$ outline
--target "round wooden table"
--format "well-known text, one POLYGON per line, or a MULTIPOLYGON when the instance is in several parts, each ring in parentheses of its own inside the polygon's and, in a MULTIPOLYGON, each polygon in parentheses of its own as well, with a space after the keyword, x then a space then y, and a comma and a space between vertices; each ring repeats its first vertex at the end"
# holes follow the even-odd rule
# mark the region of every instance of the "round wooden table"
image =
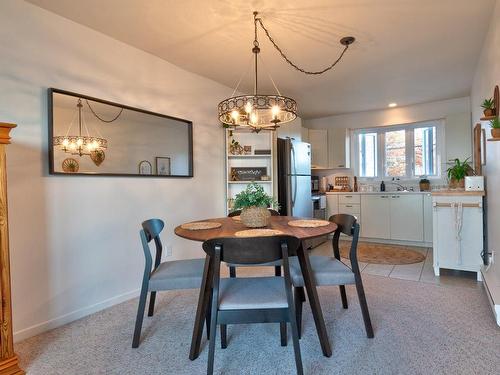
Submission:
MULTIPOLYGON (((250 229, 243 225, 240 221, 230 217, 217 218, 197 221, 204 221, 217 222, 223 224, 220 228, 205 230, 188 230, 184 229, 179 226, 175 228, 175 234, 186 239, 202 242, 211 239, 221 237, 235 237, 235 233, 239 231, 250 229)), ((330 222, 327 226, 312 228, 306 228, 296 227, 288 225, 288 221, 303 219, 302 218, 287 216, 271 216, 271 222, 265 229, 279 230, 284 234, 294 236, 301 240, 305 240, 313 238, 327 235, 333 232, 337 229, 337 224, 330 222)))
MULTIPOLYGON (((306 246, 302 245, 297 251, 297 254, 316 327, 323 354, 329 358, 332 353, 326 329, 320 303, 312 273, 306 246)), ((200 349, 203 330, 211 289, 211 266, 210 257, 206 255, 203 279, 200 291, 189 357, 192 361, 198 357, 200 349)), ((222 237, 235 237, 236 232, 248 229, 240 221, 230 217, 223 217, 201 220, 197 221, 208 221, 217 222, 222 224, 220 228, 205 230, 188 230, 184 229, 179 226, 175 228, 175 234, 186 239, 202 242, 211 239, 222 237)), ((281 231, 283 234, 297 237, 302 241, 327 235, 335 231, 338 226, 334 223, 330 223, 326 226, 311 228, 306 228, 296 227, 288 225, 288 221, 303 219, 302 218, 287 216, 271 216, 270 224, 265 229, 272 229, 281 231)))

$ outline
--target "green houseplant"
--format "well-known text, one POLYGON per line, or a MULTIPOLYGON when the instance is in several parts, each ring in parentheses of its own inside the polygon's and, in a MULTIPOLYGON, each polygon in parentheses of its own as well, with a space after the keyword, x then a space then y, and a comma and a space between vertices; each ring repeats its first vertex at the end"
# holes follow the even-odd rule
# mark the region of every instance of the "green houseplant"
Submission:
POLYGON ((269 207, 274 208, 278 208, 278 204, 276 200, 265 192, 263 186, 253 182, 246 186, 245 190, 237 194, 234 200, 234 210, 242 210, 240 217, 243 224, 248 227, 264 227, 268 225, 270 220, 271 215, 268 209, 269 207))
POLYGON ((494 102, 492 98, 490 98, 484 100, 481 106, 484 110, 484 115, 488 117, 489 116, 493 116, 495 111, 494 104, 494 102))
POLYGON ((451 161, 451 166, 447 169, 447 173, 449 181, 449 187, 453 189, 461 188, 465 188, 465 177, 474 174, 473 170, 469 163, 469 157, 463 161, 461 161, 457 158, 451 161))
POLYGON ((491 136, 494 138, 500 138, 500 121, 498 117, 495 117, 494 119, 490 121, 491 131, 491 136))

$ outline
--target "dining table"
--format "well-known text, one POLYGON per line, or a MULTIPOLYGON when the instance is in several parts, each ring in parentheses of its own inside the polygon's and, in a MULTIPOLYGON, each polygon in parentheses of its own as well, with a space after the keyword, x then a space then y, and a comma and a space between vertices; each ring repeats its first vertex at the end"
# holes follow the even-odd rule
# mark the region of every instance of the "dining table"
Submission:
MULTIPOLYGON (((288 235, 297 237, 302 244, 297 250, 297 255, 301 269, 307 294, 312 312, 321 348, 324 356, 330 357, 332 353, 324 320, 320 302, 312 272, 307 249, 306 240, 327 235, 335 231, 337 227, 336 223, 330 222, 326 225, 315 227, 304 227, 292 226, 288 222, 299 220, 308 220, 303 218, 288 216, 271 216, 270 223, 264 228, 274 230, 281 235, 288 235)), ((212 287, 212 265, 210 257, 206 255, 202 280, 195 319, 189 356, 190 360, 194 360, 199 356, 202 336, 212 287)), ((236 233, 248 229, 237 217, 222 217, 197 220, 197 222, 214 222, 222 224, 218 228, 197 230, 184 229, 182 225, 175 228, 175 234, 185 239, 202 242, 216 238, 237 237, 236 233)))

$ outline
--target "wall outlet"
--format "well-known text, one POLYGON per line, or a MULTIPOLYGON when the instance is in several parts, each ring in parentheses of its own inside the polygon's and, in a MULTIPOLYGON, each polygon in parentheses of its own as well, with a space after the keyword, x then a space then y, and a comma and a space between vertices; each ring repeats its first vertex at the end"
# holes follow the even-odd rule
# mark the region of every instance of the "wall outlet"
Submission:
POLYGON ((170 244, 166 244, 165 248, 166 252, 166 257, 168 257, 172 256, 173 250, 172 245, 170 244))

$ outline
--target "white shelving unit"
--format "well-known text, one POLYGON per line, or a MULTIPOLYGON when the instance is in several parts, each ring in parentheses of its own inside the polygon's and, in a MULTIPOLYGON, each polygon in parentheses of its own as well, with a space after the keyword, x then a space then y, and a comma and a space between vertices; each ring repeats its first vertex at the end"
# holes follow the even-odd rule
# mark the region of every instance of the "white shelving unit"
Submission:
POLYGON ((262 185, 267 194, 275 195, 275 181, 274 140, 275 136, 274 132, 266 131, 262 131, 259 133, 253 133, 249 130, 245 129, 240 129, 232 130, 232 136, 230 136, 231 130, 226 129, 225 134, 226 155, 225 159, 226 165, 226 215, 230 210, 230 199, 233 199, 240 192, 244 190, 251 181, 231 181, 231 168, 236 167, 265 167, 270 180, 260 180, 255 182, 262 185), (232 155, 229 151, 229 147, 232 139, 238 141, 241 146, 251 146, 251 154, 247 155, 232 155), (266 150, 270 150, 270 155, 254 155, 255 149, 266 150))

